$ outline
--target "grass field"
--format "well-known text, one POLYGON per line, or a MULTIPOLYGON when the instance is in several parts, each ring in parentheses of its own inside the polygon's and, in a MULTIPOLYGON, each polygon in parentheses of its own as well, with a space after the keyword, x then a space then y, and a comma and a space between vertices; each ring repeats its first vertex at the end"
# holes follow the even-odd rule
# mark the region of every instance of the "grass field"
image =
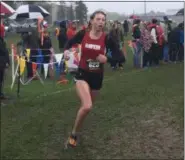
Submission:
MULTIPOLYGON (((7 77, 5 91, 17 99, 7 106, 1 108, 1 158, 4 159, 119 159, 183 159, 184 155, 183 151, 184 115, 184 64, 170 64, 162 65, 158 68, 152 68, 145 70, 135 70, 132 66, 132 58, 130 53, 124 70, 112 71, 107 65, 106 69, 104 85, 100 96, 95 104, 93 109, 85 121, 81 134, 80 145, 75 149, 64 150, 64 142, 70 132, 80 103, 76 96, 73 83, 66 85, 57 85, 55 81, 50 81, 46 80, 44 86, 37 81, 34 81, 30 84, 26 86, 21 86, 21 95, 20 99, 16 98, 16 86, 11 92, 10 89, 10 79, 7 77)), ((16 40, 15 36, 12 41, 16 40)))

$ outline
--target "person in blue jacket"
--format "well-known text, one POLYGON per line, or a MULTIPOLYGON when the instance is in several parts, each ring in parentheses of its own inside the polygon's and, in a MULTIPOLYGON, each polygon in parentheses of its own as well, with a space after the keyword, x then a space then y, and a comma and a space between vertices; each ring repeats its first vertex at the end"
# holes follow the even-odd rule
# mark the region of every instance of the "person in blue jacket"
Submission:
POLYGON ((180 40, 179 53, 179 61, 182 62, 184 61, 184 22, 183 22, 179 24, 180 34, 180 40))

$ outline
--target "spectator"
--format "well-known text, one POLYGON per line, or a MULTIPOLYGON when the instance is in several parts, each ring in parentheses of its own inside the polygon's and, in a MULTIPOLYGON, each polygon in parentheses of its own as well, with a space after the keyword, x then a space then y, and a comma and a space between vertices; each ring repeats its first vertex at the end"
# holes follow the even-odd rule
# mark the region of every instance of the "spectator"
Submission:
MULTIPOLYGON (((64 47, 68 39, 67 36, 67 23, 66 21, 62 21, 60 24, 60 30, 58 38, 59 44, 59 48, 62 53, 64 52, 64 47)), ((61 62, 60 65, 60 69, 61 71, 60 76, 58 82, 59 83, 64 83, 62 82, 66 83, 67 79, 66 80, 66 75, 64 71, 66 66, 65 65, 65 64, 61 62)))
POLYGON ((63 51, 64 47, 64 46, 67 41, 67 26, 66 21, 62 21, 60 24, 60 29, 58 37, 59 44, 59 48, 62 53, 64 50, 63 51))
MULTIPOLYGON (((67 39, 69 40, 74 37, 77 31, 76 22, 73 22, 69 24, 67 31, 67 39)), ((72 46, 75 48, 76 48, 79 46, 77 45, 72 46)))
POLYGON ((159 60, 163 60, 163 49, 165 44, 165 40, 164 31, 162 26, 160 22, 158 20, 156 28, 157 35, 157 39, 159 47, 159 60))
MULTIPOLYGON (((43 59, 43 63, 49 63, 50 61, 51 52, 50 49, 52 48, 52 44, 51 39, 49 36, 49 33, 46 31, 44 31, 43 46, 41 43, 41 38, 40 40, 40 44, 39 42, 40 46, 41 51, 42 49, 43 59)), ((42 64, 41 68, 42 66, 41 70, 41 73, 44 74, 44 67, 42 64)))
POLYGON ((169 55, 170 61, 176 63, 179 58, 179 54, 180 56, 181 62, 182 60, 182 55, 180 55, 180 49, 183 42, 183 39, 181 38, 182 36, 182 29, 183 29, 182 25, 178 25, 177 27, 173 29, 169 35, 169 55))
POLYGON ((3 37, 4 39, 5 33, 5 27, 3 23, 3 20, 0 16, 0 22, 1 20, 0 25, 0 37, 3 37))
POLYGON ((184 61, 184 22, 183 22, 179 24, 180 32, 180 46, 179 57, 179 61, 182 62, 184 61))
MULTIPOLYGON (((27 67, 27 78, 32 78, 34 76, 33 73, 32 62, 35 62, 36 64, 37 59, 39 44, 39 37, 38 32, 36 29, 34 30, 33 31, 28 33, 26 38, 26 35, 25 38, 25 43, 23 43, 27 45, 24 47, 29 48, 30 48, 30 61, 26 63, 27 67)), ((35 79, 37 79, 36 76, 35 79)))
MULTIPOLYGON (((118 46, 120 46, 120 43, 123 42, 123 34, 119 28, 118 27, 118 22, 114 22, 113 26, 109 34, 112 38, 113 36, 113 38, 118 46)), ((116 60, 113 59, 115 58, 111 58, 110 61, 112 69, 116 69, 117 67, 117 63, 120 69, 123 69, 123 63, 125 60, 126 59, 122 60, 124 59, 120 59, 120 61, 116 60)), ((118 50, 120 51, 112 51, 113 56, 115 54, 117 54, 113 52, 122 52, 122 50, 118 50)))
POLYGON ((163 39, 164 37, 163 42, 164 40, 163 44, 163 48, 162 55, 163 53, 162 58, 162 59, 164 62, 168 62, 169 58, 169 53, 168 52, 169 48, 168 43, 168 28, 166 24, 164 23, 166 22, 160 22, 160 26, 162 27, 163 33, 163 39))
POLYGON ((149 67, 148 66, 150 60, 151 48, 153 42, 153 38, 150 33, 150 32, 146 23, 145 24, 144 22, 143 27, 141 30, 141 36, 140 41, 142 45, 144 53, 143 54, 143 68, 149 67))
POLYGON ((148 27, 150 28, 152 37, 153 37, 153 41, 151 49, 150 65, 150 66, 154 63, 155 66, 158 66, 159 64, 160 53, 159 52, 159 46, 157 32, 157 21, 158 23, 157 19, 153 19, 152 22, 152 24, 148 27))
POLYGON ((4 35, 5 35, 4 33, 5 31, 2 19, 0 19, 0 24, 1 22, 0 27, 1 27, 0 30, 0 105, 2 100, 8 98, 4 95, 3 90, 3 85, 5 72, 6 66, 7 68, 10 64, 9 57, 8 49, 7 51, 5 40, 4 42, 4 35))
POLYGON ((68 28, 67 31, 67 36, 68 40, 69 40, 74 37, 74 36, 76 33, 76 22, 71 22, 73 23, 70 23, 68 28))
POLYGON ((164 34, 165 36, 165 40, 168 42, 169 35, 172 30, 171 21, 172 20, 169 20, 167 16, 162 17, 164 18, 165 26, 164 34))
POLYGON ((129 31, 129 27, 128 22, 126 19, 123 24, 124 32, 124 34, 126 37, 129 31))
POLYGON ((140 20, 138 19, 137 18, 134 22, 132 30, 133 34, 132 33, 133 38, 133 42, 132 40, 134 51, 134 67, 139 68, 143 67, 141 66, 141 62, 140 59, 141 61, 141 57, 142 47, 140 41, 141 35, 140 24, 140 20))

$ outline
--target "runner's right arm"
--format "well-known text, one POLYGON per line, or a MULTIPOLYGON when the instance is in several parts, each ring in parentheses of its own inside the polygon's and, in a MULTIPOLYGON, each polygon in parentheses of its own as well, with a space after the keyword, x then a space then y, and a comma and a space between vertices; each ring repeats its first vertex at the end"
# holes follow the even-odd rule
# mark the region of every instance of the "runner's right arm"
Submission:
POLYGON ((70 49, 73 45, 77 44, 81 44, 82 41, 84 37, 86 31, 84 30, 80 30, 72 39, 68 40, 66 44, 65 45, 64 50, 66 50, 70 49))

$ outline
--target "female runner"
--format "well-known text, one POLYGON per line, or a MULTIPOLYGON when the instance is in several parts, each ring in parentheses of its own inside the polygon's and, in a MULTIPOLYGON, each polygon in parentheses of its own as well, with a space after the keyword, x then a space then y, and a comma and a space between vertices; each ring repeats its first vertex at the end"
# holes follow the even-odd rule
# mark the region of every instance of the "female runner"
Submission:
MULTIPOLYGON (((91 111, 93 103, 100 90, 102 87, 104 69, 103 68, 103 64, 106 64, 107 58, 105 55, 105 51, 108 47, 111 50, 119 50, 119 45, 111 37, 107 36, 105 32, 103 31, 105 26, 106 20, 106 14, 101 11, 96 11, 91 15, 90 20, 91 26, 86 30, 82 30, 77 33, 72 39, 67 42, 65 49, 64 56, 65 60, 69 60, 69 49, 75 44, 81 44, 81 57, 79 65, 79 69, 75 77, 76 86, 76 90, 79 97, 81 101, 81 106, 78 111, 76 119, 70 136, 67 141, 67 146, 75 147, 77 144, 77 133, 83 122, 88 113, 91 111)), ((120 52, 114 52, 118 55, 111 55, 118 59, 122 58, 121 50, 120 52)))

